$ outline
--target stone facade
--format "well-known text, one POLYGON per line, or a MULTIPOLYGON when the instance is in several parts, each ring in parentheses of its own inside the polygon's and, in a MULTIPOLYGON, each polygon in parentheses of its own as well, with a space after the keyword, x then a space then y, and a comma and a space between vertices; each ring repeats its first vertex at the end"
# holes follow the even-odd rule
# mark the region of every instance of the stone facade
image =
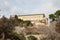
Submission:
POLYGON ((43 23, 44 24, 48 24, 48 22, 47 17, 46 19, 44 14, 31 14, 29 15, 19 15, 18 18, 23 20, 26 21, 28 20, 32 22, 32 23, 37 25, 43 23))

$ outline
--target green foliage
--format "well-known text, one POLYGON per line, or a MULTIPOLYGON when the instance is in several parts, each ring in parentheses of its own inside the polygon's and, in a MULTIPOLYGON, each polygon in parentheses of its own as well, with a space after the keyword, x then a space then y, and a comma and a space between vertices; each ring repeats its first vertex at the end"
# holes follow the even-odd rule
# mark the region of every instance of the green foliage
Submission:
POLYGON ((15 19, 18 19, 18 17, 19 16, 15 15, 15 19))
POLYGON ((57 17, 58 19, 60 15, 60 10, 57 10, 54 14, 50 14, 49 17, 51 19, 53 20, 51 21, 55 21, 57 17))
POLYGON ((19 22, 17 23, 22 23, 24 21, 21 19, 16 20, 19 22))
POLYGON ((37 38, 33 36, 29 36, 28 39, 31 40, 37 40, 37 38))
POLYGON ((54 21, 56 16, 54 14, 50 14, 49 16, 50 20, 51 18, 53 22, 54 21))
MULTIPOLYGON (((50 14, 49 16, 50 20, 51 18, 53 22, 54 21, 58 19, 59 19, 60 15, 60 10, 57 10, 54 14, 50 14)), ((56 32, 60 33, 60 21, 56 23, 56 27, 55 28, 56 32)))
POLYGON ((22 40, 26 40, 25 36, 22 34, 21 34, 19 38, 22 40))
POLYGON ((19 20, 17 15, 15 15, 15 18, 18 23, 22 26, 32 26, 34 25, 30 22, 32 21, 25 21, 21 19, 20 18, 19 20))
POLYGON ((55 15, 54 14, 50 14, 49 17, 51 19, 55 18, 55 15))
POLYGON ((55 14, 58 18, 60 15, 60 10, 57 10, 55 13, 55 14))
POLYGON ((20 40, 26 40, 25 36, 22 34, 13 33, 12 36, 13 34, 12 38, 14 36, 16 38, 20 40))
POLYGON ((25 26, 32 26, 34 25, 30 22, 32 21, 24 21, 25 26))

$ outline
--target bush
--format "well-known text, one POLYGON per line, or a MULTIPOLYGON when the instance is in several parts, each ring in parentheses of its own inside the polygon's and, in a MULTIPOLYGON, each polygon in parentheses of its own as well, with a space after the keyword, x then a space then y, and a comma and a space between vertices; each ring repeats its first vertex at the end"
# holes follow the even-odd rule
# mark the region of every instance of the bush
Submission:
POLYGON ((5 39, 17 40, 26 40, 25 36, 22 34, 18 34, 14 32, 15 33, 11 33, 8 38, 5 39))
POLYGON ((37 38, 33 36, 29 36, 28 39, 31 40, 37 40, 37 38))

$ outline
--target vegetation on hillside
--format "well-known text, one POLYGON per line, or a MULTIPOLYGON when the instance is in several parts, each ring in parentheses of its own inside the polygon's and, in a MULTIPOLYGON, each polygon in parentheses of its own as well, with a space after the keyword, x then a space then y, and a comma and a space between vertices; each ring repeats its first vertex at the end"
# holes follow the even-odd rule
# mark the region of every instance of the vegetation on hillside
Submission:
POLYGON ((28 21, 21 20, 23 19, 18 19, 18 17, 19 16, 15 15, 15 18, 17 22, 18 22, 20 26, 25 26, 25 27, 29 26, 33 26, 34 25, 30 22, 32 21, 26 20, 28 21))
POLYGON ((56 27, 55 28, 56 32, 60 33, 60 10, 57 10, 54 14, 50 14, 49 17, 52 21, 56 21, 56 27), (58 21, 57 22, 57 20, 58 20, 58 21))
POLYGON ((56 21, 55 20, 60 17, 60 10, 57 10, 54 14, 50 14, 49 17, 52 21, 56 21))
POLYGON ((28 39, 31 40, 37 40, 37 38, 33 36, 29 36, 28 39))
POLYGON ((56 32, 60 33, 60 21, 56 23, 56 29, 55 27, 56 31, 56 32))
POLYGON ((17 15, 15 15, 15 17, 10 18, 9 19, 4 16, 2 18, 0 18, 0 38, 2 38, 4 36, 4 39, 11 38, 11 37, 14 37, 14 38, 17 37, 18 38, 16 35, 13 35, 13 31, 15 26, 21 26, 21 25, 25 27, 23 24, 26 24, 26 26, 30 26, 30 24, 33 24, 30 21, 23 21, 24 20, 18 19, 17 15), (12 35, 13 35, 13 36, 12 35))

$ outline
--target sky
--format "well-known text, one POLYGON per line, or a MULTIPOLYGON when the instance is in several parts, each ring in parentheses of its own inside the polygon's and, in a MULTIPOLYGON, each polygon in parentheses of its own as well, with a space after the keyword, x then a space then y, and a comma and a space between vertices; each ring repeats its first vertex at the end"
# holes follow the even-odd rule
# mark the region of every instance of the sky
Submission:
POLYGON ((11 15, 16 15, 14 14, 20 15, 33 14, 45 14, 47 18, 49 16, 47 15, 57 12, 55 11, 60 9, 60 0, 0 0, 0 14, 1 16, 6 15, 4 16, 9 17, 11 15))

